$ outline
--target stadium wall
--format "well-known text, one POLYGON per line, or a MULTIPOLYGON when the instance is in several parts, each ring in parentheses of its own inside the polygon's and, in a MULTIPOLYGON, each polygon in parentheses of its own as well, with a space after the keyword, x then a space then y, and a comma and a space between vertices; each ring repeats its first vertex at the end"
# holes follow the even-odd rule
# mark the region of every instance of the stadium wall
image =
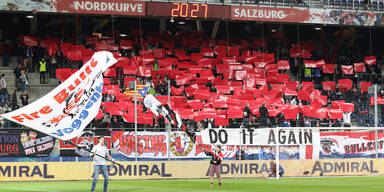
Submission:
MULTIPOLYGON (((92 162, 18 162, 16 163, 2 163, 0 166, 0 181, 32 181, 77 180, 91 180, 91 176, 93 172, 93 166, 92 162)), ((384 159, 324 159, 322 160, 281 160, 280 164, 285 170, 284 176, 288 177, 311 176, 357 176, 380 175, 384 173, 384 159)), ((127 179, 178 179, 201 178, 208 178, 208 173, 209 161, 157 161, 155 162, 121 162, 122 167, 113 166, 110 172, 110 179, 114 180, 127 179)), ((259 177, 266 177, 270 172, 274 162, 273 160, 256 161, 252 160, 242 160, 240 166, 237 160, 225 161, 221 167, 222 177, 227 178, 242 177, 246 178, 259 177)))

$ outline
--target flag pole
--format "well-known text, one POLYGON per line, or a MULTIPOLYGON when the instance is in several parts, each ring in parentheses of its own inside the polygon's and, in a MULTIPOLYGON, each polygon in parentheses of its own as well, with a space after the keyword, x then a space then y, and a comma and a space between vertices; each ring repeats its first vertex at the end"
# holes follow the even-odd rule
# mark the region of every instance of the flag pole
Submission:
POLYGON ((137 81, 134 81, 134 105, 135 121, 135 161, 137 161, 137 81))
MULTIPOLYGON (((67 140, 69 141, 65 141, 72 145, 76 147, 84 150, 90 153, 94 153, 92 151, 85 148, 83 148, 79 146, 72 142, 73 141, 67 140)), ((122 165, 110 159, 109 159, 97 154, 96 152, 95 155, 96 156, 97 156, 111 162, 120 166, 122 166, 122 165)))
MULTIPOLYGON (((167 146, 168 152, 167 150, 168 156, 168 160, 170 160, 170 151, 171 153, 170 148, 170 134, 171 130, 168 129, 167 131, 168 135, 168 143, 167 141, 168 148, 167 146)), ((170 80, 167 81, 168 87, 167 86, 168 90, 167 93, 168 97, 168 103, 170 108, 171 108, 170 97, 170 92, 171 94, 170 87, 170 80)))

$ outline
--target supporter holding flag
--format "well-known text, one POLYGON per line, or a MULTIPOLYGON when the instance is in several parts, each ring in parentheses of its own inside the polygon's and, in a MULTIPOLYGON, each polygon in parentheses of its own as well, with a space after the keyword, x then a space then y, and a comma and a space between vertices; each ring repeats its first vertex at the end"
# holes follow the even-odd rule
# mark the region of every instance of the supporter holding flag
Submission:
POLYGON ((243 110, 243 116, 244 114, 243 120, 241 126, 241 128, 249 128, 249 119, 253 116, 254 116, 249 107, 249 104, 247 103, 243 110))
POLYGON ((214 175, 216 172, 216 176, 218 180, 219 187, 222 187, 221 179, 220 166, 223 160, 223 156, 221 152, 221 146, 217 145, 216 145, 213 151, 206 151, 204 148, 204 152, 206 155, 211 157, 209 170, 210 182, 210 186, 213 187, 214 175))
POLYGON ((351 113, 353 112, 343 112, 343 121, 344 127, 350 127, 351 125, 351 113))
POLYGON ((267 126, 267 122, 269 115, 268 109, 266 108, 264 102, 260 108, 259 107, 260 119, 260 124, 262 127, 266 127, 267 126))
POLYGON ((91 152, 90 156, 93 157, 94 168, 93 179, 92 185, 91 192, 95 191, 96 184, 98 179, 99 171, 103 174, 104 178, 104 192, 108 192, 108 169, 104 158, 108 158, 109 160, 113 160, 112 159, 107 148, 104 143, 104 137, 99 137, 98 140, 98 144, 94 146, 91 152))

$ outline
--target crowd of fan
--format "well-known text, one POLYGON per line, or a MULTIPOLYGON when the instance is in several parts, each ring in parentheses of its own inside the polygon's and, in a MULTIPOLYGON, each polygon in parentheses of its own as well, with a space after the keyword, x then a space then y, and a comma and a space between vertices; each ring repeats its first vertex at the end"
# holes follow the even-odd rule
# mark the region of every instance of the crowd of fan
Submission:
MULTIPOLYGON (((344 113, 342 120, 320 119, 305 117, 302 113, 298 113, 296 120, 285 120, 283 114, 273 117, 269 116, 268 109, 263 105, 259 108, 260 116, 253 115, 247 104, 244 108, 244 118, 240 119, 229 119, 229 127, 235 128, 240 127, 253 129, 263 127, 290 126, 294 127, 333 126, 337 127, 342 126, 351 126, 351 117, 356 119, 361 111, 369 111, 369 96, 367 92, 360 92, 357 88, 358 81, 369 81, 373 83, 383 83, 383 79, 381 75, 384 74, 383 54, 377 58, 377 65, 372 65, 367 68, 368 75, 341 75, 341 68, 336 68, 335 74, 323 74, 320 68, 314 68, 312 69, 303 67, 303 60, 298 58, 290 58, 288 49, 283 46, 281 41, 276 41, 272 49, 258 48, 252 51, 259 51, 267 53, 275 53, 276 60, 281 60, 286 59, 290 61, 290 71, 285 71, 298 81, 314 81, 316 89, 322 90, 322 95, 328 96, 327 108, 331 106, 331 101, 338 100, 344 100, 347 102, 355 103, 355 112, 351 113, 344 113), (321 82, 329 80, 335 81, 343 78, 348 78, 354 81, 354 88, 344 92, 338 89, 334 91, 323 91, 321 82)), ((55 55, 50 56, 45 52, 44 48, 36 47, 27 47, 17 44, 15 50, 19 59, 19 63, 14 70, 14 76, 16 88, 9 93, 7 89, 7 84, 4 73, 1 78, 0 108, 0 113, 5 113, 19 108, 17 100, 20 99, 23 106, 28 104, 29 97, 26 90, 28 85, 28 74, 36 71, 40 72, 40 84, 46 83, 45 74, 47 72, 50 78, 55 78, 57 68, 72 68, 76 69, 81 67, 81 63, 67 60, 59 50, 55 55), (18 99, 16 94, 18 90, 23 92, 18 99)), ((94 120, 89 127, 98 128, 109 128, 106 130, 117 129, 132 130, 134 124, 125 122, 121 116, 112 116, 107 113, 100 119, 94 120)), ((151 88, 148 93, 156 96, 160 95, 164 96, 168 94, 168 76, 158 77, 153 77, 160 80, 154 83, 152 77, 142 77, 134 75, 131 76, 137 79, 140 84, 149 84, 151 88)), ((336 59, 335 63, 348 65, 361 61, 365 53, 353 54, 351 52, 341 51, 336 59)), ((186 126, 191 129, 200 130, 207 128, 221 127, 223 126, 215 126, 214 119, 206 119, 198 122, 191 120, 183 120, 186 126)), ((154 124, 150 126, 148 125, 138 125, 140 130, 162 131, 168 129, 172 129, 172 125, 166 123, 165 118, 154 118, 154 124)), ((122 68, 117 67, 116 73, 116 77, 110 78, 111 84, 119 85, 122 93, 126 90, 127 86, 124 82, 124 74, 122 68)), ((283 96, 282 100, 284 104, 304 105, 309 104, 305 101, 299 100, 297 96, 283 96)), ((135 46, 133 50, 119 50, 122 56, 130 57, 139 55, 139 47, 135 46)), ((103 102, 116 102, 115 94, 103 94, 103 102)), ((151 50, 157 48, 161 48, 161 44, 151 44, 147 42, 146 49, 151 50)), ((6 127, 15 126, 8 121, 0 119, 0 126, 6 127)), ((3 66, 8 66, 6 52, 3 44, 3 66)), ((179 47, 184 49, 189 54, 200 51, 195 48, 179 47)), ((209 81, 205 86, 210 87, 212 93, 216 88, 209 81)), ((170 80, 170 85, 174 87, 179 87, 174 80, 170 80)), ((153 65, 153 71, 159 70, 156 61, 153 65)), ((147 111, 143 103, 139 101, 144 113, 147 111)), ((213 68, 212 71, 215 77, 220 77, 213 68)), ((189 98, 184 91, 183 96, 193 100, 193 96, 189 98)), ((318 59, 315 54, 314 59, 318 59)), ((273 89, 270 85, 268 89, 273 89)), ((12 49, 7 46, 6 49, 12 49)), ((384 92, 380 93, 384 96, 384 92)))

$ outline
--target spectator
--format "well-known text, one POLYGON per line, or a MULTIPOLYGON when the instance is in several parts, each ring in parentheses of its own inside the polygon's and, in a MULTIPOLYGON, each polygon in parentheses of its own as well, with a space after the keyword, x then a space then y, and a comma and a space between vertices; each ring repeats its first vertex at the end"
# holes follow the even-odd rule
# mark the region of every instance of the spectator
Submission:
POLYGON ((42 84, 46 83, 45 78, 45 74, 47 70, 46 69, 47 61, 46 63, 44 56, 41 60, 40 62, 39 60, 40 68, 39 66, 40 78, 40 84, 42 84))
MULTIPOLYGON (((276 177, 277 166, 274 162, 272 169, 272 172, 270 176, 271 177, 276 177)), ((282 166, 280 164, 279 167, 279 176, 282 177, 284 173, 284 170, 282 166)))
POLYGON ((1 115, 4 113, 2 108, 0 106, 0 127, 1 129, 4 125, 4 119, 1 115))
POLYGON ((351 112, 343 112, 343 121, 344 127, 350 127, 351 125, 351 112))
POLYGON ((31 47, 27 47, 25 53, 25 57, 27 61, 27 72, 34 72, 33 54, 33 51, 31 47))
POLYGON ((11 99, 11 108, 13 109, 18 108, 17 101, 16 88, 12 90, 11 99))
POLYGON ((252 116, 254 116, 249 108, 249 104, 247 103, 243 110, 243 118, 241 128, 249 128, 249 120, 252 114, 252 116))
POLYGON ((26 89, 27 83, 28 85, 28 80, 24 70, 21 70, 21 74, 19 78, 20 80, 20 86, 22 92, 23 90, 23 93, 26 89))
MULTIPOLYGON (((3 112, 5 113, 8 113, 12 111, 12 108, 6 103, 3 108, 3 112)), ((9 121, 5 119, 4 120, 4 127, 9 127, 10 125, 10 121, 9 121)))
POLYGON ((2 53, 3 65, 4 67, 8 67, 8 59, 10 48, 10 42, 9 40, 5 40, 2 46, 2 53))
POLYGON ((197 131, 201 131, 205 129, 204 128, 203 124, 199 121, 198 123, 197 121, 197 131))
POLYGON ((109 127, 109 126, 111 122, 111 118, 109 113, 106 113, 103 118, 101 125, 104 129, 105 128, 109 127))
POLYGON ((114 128, 121 128, 121 124, 118 119, 117 116, 114 115, 112 118, 110 125, 112 125, 109 127, 114 128))
POLYGON ((15 82, 15 86, 18 91, 20 89, 19 80, 20 82, 19 78, 21 75, 22 66, 21 64, 17 64, 19 65, 14 69, 13 73, 14 73, 15 82))
POLYGON ((25 106, 29 104, 29 96, 27 92, 28 91, 24 91, 22 95, 20 97, 21 102, 23 106, 25 106))
POLYGON ((365 0, 363 1, 364 7, 366 10, 370 10, 370 6, 371 2, 370 0, 365 0))
POLYGON ((154 96, 156 96, 156 90, 155 90, 153 85, 151 82, 150 89, 148 90, 148 94, 150 94, 154 96))
POLYGON ((260 119, 260 124, 262 127, 266 127, 267 126, 267 122, 269 115, 268 109, 266 108, 264 102, 260 108, 259 107, 260 119))
POLYGON ((204 128, 209 128, 207 129, 214 128, 215 128, 214 121, 214 119, 212 118, 208 118, 203 121, 204 125, 204 128))
POLYGON ((8 94, 7 89, 7 82, 6 84, 5 74, 2 74, 0 80, 0 84, 1 90, 0 94, 4 94, 4 95, 8 94))
POLYGON ((49 69, 49 77, 52 78, 56 78, 56 76, 57 62, 56 55, 53 55, 51 58, 51 65, 49 69))

